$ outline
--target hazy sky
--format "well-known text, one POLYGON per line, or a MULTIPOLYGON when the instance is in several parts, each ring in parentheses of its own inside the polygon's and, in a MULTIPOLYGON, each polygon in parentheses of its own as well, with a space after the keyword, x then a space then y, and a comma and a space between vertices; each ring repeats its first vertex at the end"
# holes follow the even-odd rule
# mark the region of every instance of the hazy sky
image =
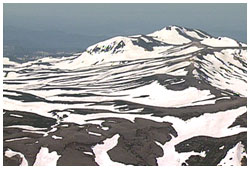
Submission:
POLYGON ((166 26, 175 25, 184 26, 190 28, 197 28, 205 31, 213 35, 220 36, 227 36, 246 42, 247 36, 247 4, 4 4, 4 26, 11 26, 34 30, 59 30, 65 32, 86 35, 105 35, 109 36, 122 35, 145 34, 158 30, 166 26))

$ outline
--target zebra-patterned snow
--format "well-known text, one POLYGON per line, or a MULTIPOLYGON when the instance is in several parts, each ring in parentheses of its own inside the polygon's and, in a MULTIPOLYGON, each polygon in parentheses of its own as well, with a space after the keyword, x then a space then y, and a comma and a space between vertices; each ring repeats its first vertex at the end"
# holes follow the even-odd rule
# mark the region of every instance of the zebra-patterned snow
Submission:
POLYGON ((214 37, 200 30, 184 28, 176 26, 171 26, 147 35, 137 35, 126 37, 118 36, 93 45, 80 54, 68 57, 56 58, 49 57, 21 64, 11 61, 7 58, 3 58, 3 135, 4 165, 40 165, 101 165, 105 166, 148 165, 174 166, 185 165, 246 165, 246 154, 247 74, 247 68, 246 45, 229 38, 214 37))

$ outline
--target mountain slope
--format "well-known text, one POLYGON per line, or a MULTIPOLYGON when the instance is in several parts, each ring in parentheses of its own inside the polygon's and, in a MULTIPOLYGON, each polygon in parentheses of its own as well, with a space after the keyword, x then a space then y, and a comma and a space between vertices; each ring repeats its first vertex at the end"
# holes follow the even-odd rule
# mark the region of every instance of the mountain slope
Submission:
POLYGON ((123 165, 246 165, 246 142, 247 68, 246 45, 235 40, 224 37, 214 37, 202 31, 175 26, 171 26, 147 35, 137 35, 126 37, 115 37, 88 47, 82 54, 61 58, 44 58, 36 61, 19 64, 4 59, 4 83, 3 88, 4 100, 4 165, 14 164, 25 165, 108 165, 116 166, 123 165), (51 161, 43 161, 41 157, 45 157, 51 161))

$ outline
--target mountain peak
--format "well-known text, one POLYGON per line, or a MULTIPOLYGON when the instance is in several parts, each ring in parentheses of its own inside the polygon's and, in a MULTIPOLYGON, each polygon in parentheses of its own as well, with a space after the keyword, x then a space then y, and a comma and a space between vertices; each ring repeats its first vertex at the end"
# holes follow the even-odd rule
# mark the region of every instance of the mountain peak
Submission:
POLYGON ((182 29, 185 28, 180 26, 175 25, 168 25, 170 26, 166 26, 165 28, 166 30, 170 30, 179 29, 177 28, 182 29))
POLYGON ((175 25, 170 25, 152 33, 145 35, 121 36, 114 37, 98 43, 91 46, 86 49, 78 59, 77 62, 80 62, 81 64, 88 65, 98 64, 104 62, 116 61, 127 60, 140 59, 162 57, 166 57, 176 55, 195 52, 199 51, 201 48, 214 47, 218 48, 219 47, 225 48, 226 47, 233 47, 240 48, 245 45, 226 37, 214 37, 200 30, 196 29, 192 29, 175 25))

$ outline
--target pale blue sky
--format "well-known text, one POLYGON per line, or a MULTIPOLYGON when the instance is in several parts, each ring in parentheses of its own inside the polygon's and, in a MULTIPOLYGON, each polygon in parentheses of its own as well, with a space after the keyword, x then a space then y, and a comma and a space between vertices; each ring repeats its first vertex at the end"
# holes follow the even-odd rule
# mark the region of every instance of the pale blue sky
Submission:
POLYGON ((198 28, 216 36, 227 36, 242 41, 246 42, 247 24, 247 4, 169 4, 165 4, 4 4, 4 26, 12 26, 32 30, 59 30, 68 33, 87 35, 104 35, 110 37, 118 35, 146 34, 170 25, 175 25, 184 26, 190 28, 198 28))

